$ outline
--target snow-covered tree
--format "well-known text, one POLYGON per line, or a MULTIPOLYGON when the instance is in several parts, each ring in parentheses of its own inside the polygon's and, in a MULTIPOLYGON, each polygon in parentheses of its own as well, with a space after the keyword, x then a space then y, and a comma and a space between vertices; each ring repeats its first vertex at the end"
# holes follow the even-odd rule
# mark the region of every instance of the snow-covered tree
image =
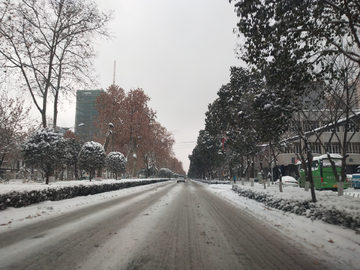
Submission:
POLYGON ((79 153, 78 160, 78 164, 80 169, 88 172, 90 176, 90 182, 95 173, 95 171, 100 169, 105 165, 105 161, 106 155, 104 149, 104 147, 99 143, 92 141, 88 142, 86 142, 82 147, 79 153))
POLYGON ((257 127, 253 114, 254 110, 254 102, 255 96, 260 90, 264 88, 265 83, 259 74, 247 69, 239 67, 230 67, 230 82, 222 86, 218 92, 218 97, 213 103, 209 105, 209 109, 206 115, 206 129, 212 136, 217 137, 219 142, 226 138, 226 145, 225 149, 228 153, 227 160, 231 174, 233 170, 237 170, 239 166, 248 169, 243 172, 248 174, 251 164, 252 156, 257 150, 258 137, 256 129, 257 127))
POLYGON ((239 34, 242 38, 239 55, 249 66, 265 73, 269 85, 285 92, 293 91, 291 98, 302 95, 304 91, 308 91, 308 83, 325 80, 337 75, 337 71, 333 67, 333 63, 328 62, 328 56, 343 56, 360 67, 360 14, 359 1, 349 1, 339 0, 327 1, 321 0, 305 1, 271 0, 264 1, 256 0, 229 0, 235 4, 235 11, 239 19, 237 26, 239 34))
POLYGON ((106 168, 111 172, 115 174, 116 179, 117 181, 117 178, 118 174, 123 173, 125 172, 126 166, 127 161, 125 157, 122 153, 118 152, 111 152, 107 155, 106 160, 106 168))
POLYGON ((66 162, 68 173, 68 178, 72 172, 76 179, 78 178, 78 173, 77 162, 78 156, 82 146, 80 142, 73 138, 67 138, 66 141, 66 149, 65 147, 66 155, 66 162))
POLYGON ((30 137, 29 141, 24 144, 22 150, 25 162, 27 166, 32 166, 36 168, 41 169, 45 174, 46 180, 46 184, 50 183, 49 182, 49 178, 53 173, 55 168, 64 162, 65 156, 65 140, 61 134, 57 133, 50 129, 42 129, 37 131, 30 137))
POLYGON ((161 168, 158 172, 158 177, 163 178, 169 178, 173 177, 173 173, 170 169, 166 168, 161 168))
POLYGON ((193 177, 204 179, 205 177, 212 178, 219 176, 221 172, 220 171, 221 166, 223 163, 225 158, 225 154, 223 150, 219 139, 211 135, 205 130, 200 130, 199 135, 197 139, 197 144, 193 150, 191 155, 189 156, 190 162, 189 174, 193 177))

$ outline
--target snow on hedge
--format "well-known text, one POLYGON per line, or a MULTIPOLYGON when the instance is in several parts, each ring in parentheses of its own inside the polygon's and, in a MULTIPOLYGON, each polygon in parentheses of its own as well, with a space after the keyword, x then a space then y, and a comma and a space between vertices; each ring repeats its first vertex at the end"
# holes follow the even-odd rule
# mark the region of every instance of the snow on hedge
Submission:
POLYGON ((360 198, 345 196, 338 196, 336 192, 328 191, 320 191, 316 192, 317 199, 316 203, 311 202, 310 192, 306 192, 302 189, 297 187, 286 187, 283 193, 278 192, 278 187, 274 187, 264 190, 243 186, 233 185, 231 189, 240 195, 263 203, 266 207, 273 208, 303 216, 312 220, 321 220, 330 224, 341 225, 360 232, 360 198))
POLYGON ((10 183, 2 186, 4 188, 0 190, 0 210, 4 210, 8 207, 13 207, 17 208, 27 206, 36 203, 47 201, 57 201, 82 196, 92 195, 110 191, 112 191, 132 187, 167 181, 164 179, 130 179, 128 180, 123 180, 119 181, 113 180, 95 181, 91 182, 87 180, 81 181, 63 181, 52 183, 48 185, 37 183, 22 184, 17 181, 10 181, 10 183))

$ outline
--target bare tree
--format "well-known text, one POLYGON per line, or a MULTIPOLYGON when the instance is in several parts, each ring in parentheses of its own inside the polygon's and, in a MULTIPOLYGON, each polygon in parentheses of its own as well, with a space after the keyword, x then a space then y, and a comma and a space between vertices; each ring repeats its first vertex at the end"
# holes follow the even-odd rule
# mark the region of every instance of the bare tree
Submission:
POLYGON ((358 66, 343 56, 337 56, 330 59, 331 65, 336 75, 328 78, 316 91, 317 98, 313 95, 309 100, 294 116, 290 125, 290 129, 296 136, 289 140, 297 140, 297 147, 296 155, 301 161, 303 169, 307 176, 305 190, 310 182, 312 194, 313 192, 313 184, 311 169, 311 164, 313 157, 313 150, 317 149, 315 153, 320 154, 321 147, 327 155, 332 165, 334 175, 338 183, 338 194, 342 196, 342 189, 346 176, 346 160, 348 156, 349 146, 360 126, 359 115, 357 108, 358 99, 356 95, 359 84, 359 74, 358 66), (337 153, 342 155, 341 173, 337 172, 335 164, 332 160, 330 153, 337 153))
MULTIPOLYGON (((360 70, 357 64, 343 56, 339 56, 331 59, 332 65, 337 75, 330 79, 327 86, 326 96, 327 110, 321 110, 323 120, 326 124, 322 131, 326 130, 331 131, 328 141, 322 143, 322 146, 325 150, 331 163, 334 175, 338 183, 338 195, 343 196, 343 185, 346 178, 346 161, 351 142, 357 132, 359 132, 360 126, 360 117, 358 108, 359 100, 357 96, 357 89, 360 84, 360 70), (341 172, 340 175, 336 169, 335 164, 329 153, 333 153, 332 144, 336 144, 339 148, 338 151, 342 155, 341 172)), ((316 133, 318 142, 321 142, 319 132, 316 133)))
POLYGON ((54 103, 53 114, 53 126, 57 125, 58 104, 61 96, 73 91, 76 87, 85 86, 94 82, 92 66, 96 55, 93 45, 95 37, 111 37, 106 26, 112 17, 112 12, 100 12, 94 2, 90 0, 24 0, 10 4, 11 0, 7 0, 5 15, 1 17, 0 32, 0 59, 2 66, 20 77, 21 87, 29 92, 33 102, 41 115, 43 128, 47 126, 47 107, 50 102, 54 103))
POLYGON ((29 108, 25 108, 23 104, 24 100, 18 97, 16 98, 12 98, 8 97, 7 93, 3 92, 0 96, 0 169, 2 164, 6 157, 13 155, 19 151, 15 151, 20 149, 20 144, 23 143, 30 127, 30 121, 28 117, 29 108))

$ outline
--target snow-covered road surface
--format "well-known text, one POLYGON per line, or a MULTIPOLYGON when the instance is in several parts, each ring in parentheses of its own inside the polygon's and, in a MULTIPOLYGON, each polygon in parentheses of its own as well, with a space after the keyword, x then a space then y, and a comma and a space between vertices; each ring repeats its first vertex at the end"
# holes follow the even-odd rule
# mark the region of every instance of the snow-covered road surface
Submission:
POLYGON ((172 181, 124 190, 106 193, 103 201, 83 205, 77 210, 46 216, 46 213, 55 210, 57 204, 67 202, 50 202, 37 209, 37 213, 29 214, 29 218, 33 220, 23 225, 19 222, 12 222, 8 227, 2 226, 0 233, 0 269, 345 269, 343 265, 334 260, 326 260, 323 253, 314 249, 307 251, 302 244, 286 237, 269 224, 257 219, 251 214, 209 191, 204 185, 188 180, 185 184, 172 181))

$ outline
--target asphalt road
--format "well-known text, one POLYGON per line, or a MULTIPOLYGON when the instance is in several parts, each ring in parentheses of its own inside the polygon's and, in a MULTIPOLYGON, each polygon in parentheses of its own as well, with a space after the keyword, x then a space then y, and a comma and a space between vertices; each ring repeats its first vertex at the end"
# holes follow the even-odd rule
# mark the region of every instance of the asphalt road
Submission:
POLYGON ((334 269, 324 261, 309 254, 301 246, 240 208, 236 207, 210 192, 201 184, 188 180, 185 184, 172 181, 154 185, 146 189, 107 201, 84 209, 32 224, 0 235, 0 269, 149 269, 298 269, 334 269))

